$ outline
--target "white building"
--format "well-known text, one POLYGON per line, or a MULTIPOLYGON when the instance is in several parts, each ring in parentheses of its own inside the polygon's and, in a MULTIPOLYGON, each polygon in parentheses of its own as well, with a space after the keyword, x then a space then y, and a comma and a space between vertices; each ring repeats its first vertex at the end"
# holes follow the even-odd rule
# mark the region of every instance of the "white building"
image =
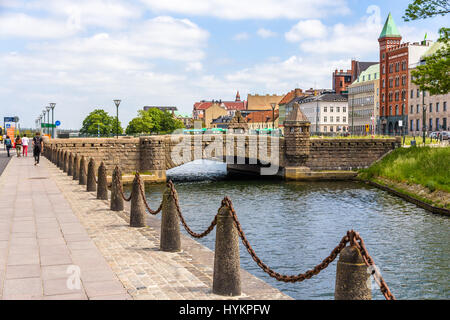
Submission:
POLYGON ((300 105, 301 110, 311 123, 311 130, 312 134, 317 133, 341 133, 348 132, 348 100, 346 96, 333 93, 324 93, 320 95, 308 97, 298 101, 300 105))

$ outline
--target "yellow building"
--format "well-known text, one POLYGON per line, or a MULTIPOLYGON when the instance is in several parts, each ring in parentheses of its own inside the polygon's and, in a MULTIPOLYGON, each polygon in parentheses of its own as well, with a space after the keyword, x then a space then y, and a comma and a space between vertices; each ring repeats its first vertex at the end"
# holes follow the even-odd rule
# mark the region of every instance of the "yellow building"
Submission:
POLYGON ((283 99, 284 95, 253 95, 249 94, 247 98, 247 110, 272 110, 272 103, 275 103, 276 107, 275 108, 277 111, 279 102, 283 99))
POLYGON ((212 121, 217 118, 228 115, 228 112, 224 104, 214 103, 208 108, 204 110, 204 121, 206 128, 213 128, 212 121))

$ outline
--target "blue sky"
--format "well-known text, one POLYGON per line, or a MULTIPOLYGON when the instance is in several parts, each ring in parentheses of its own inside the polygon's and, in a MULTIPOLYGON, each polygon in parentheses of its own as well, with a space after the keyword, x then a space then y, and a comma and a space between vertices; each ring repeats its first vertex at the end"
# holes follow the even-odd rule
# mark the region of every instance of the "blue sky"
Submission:
POLYGON ((248 94, 283 94, 298 86, 305 89, 312 87, 331 88, 331 72, 336 68, 349 69, 351 57, 371 62, 378 60, 378 36, 388 13, 391 12, 406 42, 420 41, 427 31, 429 39, 436 39, 438 29, 448 23, 442 17, 406 23, 401 19, 405 9, 412 0, 382 1, 333 0, 135 0, 82 0, 78 1, 60 0, 0 0, 0 94, 1 98, 0 116, 19 116, 22 127, 31 127, 48 102, 57 102, 55 113, 64 128, 80 128, 83 118, 97 106, 115 115, 114 98, 122 99, 120 118, 125 125, 145 105, 176 105, 182 112, 190 113, 194 102, 203 99, 233 100, 237 89, 244 100, 248 94))

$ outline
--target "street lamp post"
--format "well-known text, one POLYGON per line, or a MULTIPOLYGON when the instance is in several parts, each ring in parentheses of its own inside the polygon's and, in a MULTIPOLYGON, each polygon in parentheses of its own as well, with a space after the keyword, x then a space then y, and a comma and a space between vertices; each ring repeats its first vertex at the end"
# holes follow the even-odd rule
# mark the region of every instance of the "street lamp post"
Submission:
POLYGON ((276 104, 275 103, 271 103, 272 111, 272 127, 273 131, 275 129, 274 124, 275 120, 274 116, 274 112, 276 107, 276 104))
POLYGON ((50 106, 48 106, 46 107, 47 113, 47 134, 50 135, 50 129, 49 125, 50 121, 50 108, 51 110, 50 106))
POLYGON ((54 109, 56 105, 56 103, 50 103, 50 107, 52 111, 52 138, 55 138, 55 134, 54 119, 54 109))
POLYGON ((115 100, 114 101, 114 102, 116 106, 116 118, 117 116, 116 121, 116 137, 118 140, 118 129, 119 131, 118 127, 119 125, 118 110, 119 106, 121 102, 122 101, 117 99, 115 100))
POLYGON ((44 127, 42 129, 42 134, 45 135, 45 133, 46 129, 45 131, 46 123, 46 109, 44 106, 43 115, 43 119, 44 127))
POLYGON ((426 112, 425 97, 425 93, 422 89, 422 96, 423 114, 423 143, 425 146, 426 140, 426 112))

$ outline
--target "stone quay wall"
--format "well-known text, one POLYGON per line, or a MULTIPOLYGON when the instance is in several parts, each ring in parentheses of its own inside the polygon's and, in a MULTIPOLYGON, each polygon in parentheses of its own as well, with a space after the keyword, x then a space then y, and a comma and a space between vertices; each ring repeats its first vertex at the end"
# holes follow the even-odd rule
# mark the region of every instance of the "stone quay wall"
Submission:
POLYGON ((309 168, 313 171, 331 171, 340 170, 344 171, 367 168, 386 154, 391 151, 401 146, 401 139, 399 138, 379 139, 310 139, 310 153, 305 162, 305 166, 309 168))

